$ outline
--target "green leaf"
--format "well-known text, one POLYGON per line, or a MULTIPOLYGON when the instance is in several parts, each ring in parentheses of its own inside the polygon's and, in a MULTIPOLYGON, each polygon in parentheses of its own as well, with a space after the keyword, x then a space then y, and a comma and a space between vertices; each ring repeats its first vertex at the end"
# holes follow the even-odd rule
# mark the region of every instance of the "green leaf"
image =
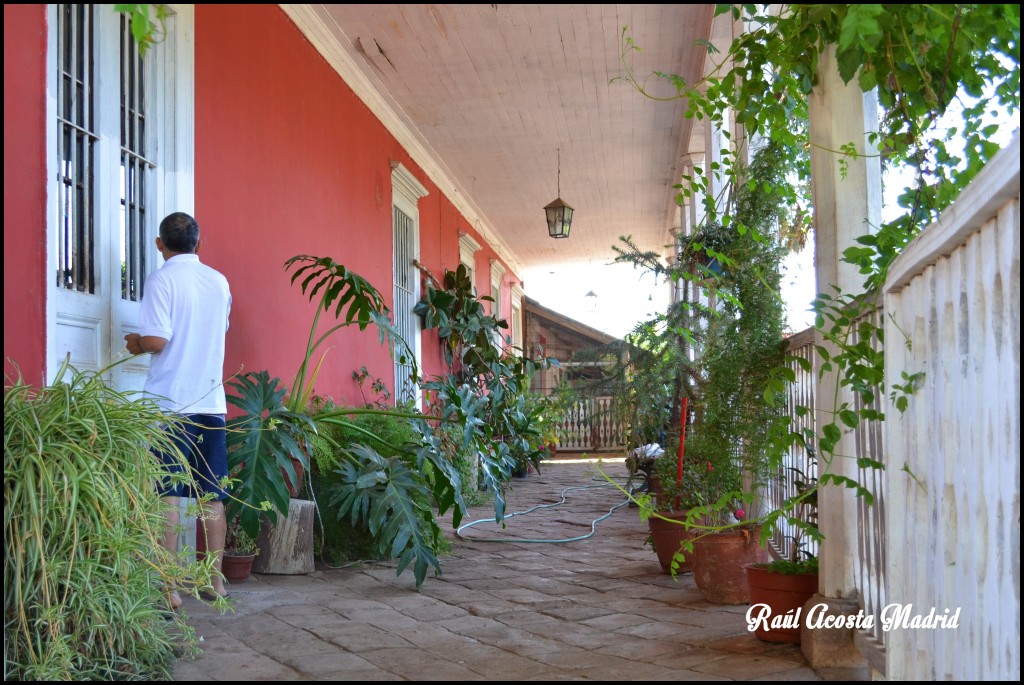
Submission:
POLYGON ((859 418, 856 412, 848 409, 839 412, 840 420, 847 426, 851 428, 856 428, 859 423, 859 418))
POLYGON ((839 428, 833 423, 823 425, 822 431, 826 439, 832 442, 833 444, 838 442, 841 438, 841 433, 839 428))

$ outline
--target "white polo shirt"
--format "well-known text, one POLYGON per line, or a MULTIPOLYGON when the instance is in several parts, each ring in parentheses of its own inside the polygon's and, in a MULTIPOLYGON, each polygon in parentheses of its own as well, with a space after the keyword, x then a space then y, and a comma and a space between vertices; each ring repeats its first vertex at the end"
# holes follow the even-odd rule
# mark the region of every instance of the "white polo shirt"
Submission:
POLYGON ((140 313, 140 335, 164 337, 168 342, 160 353, 153 354, 145 391, 155 396, 163 410, 185 414, 226 414, 226 406, 223 373, 225 341, 231 302, 231 296, 227 280, 221 273, 201 263, 197 254, 182 254, 173 256, 147 278, 140 313))

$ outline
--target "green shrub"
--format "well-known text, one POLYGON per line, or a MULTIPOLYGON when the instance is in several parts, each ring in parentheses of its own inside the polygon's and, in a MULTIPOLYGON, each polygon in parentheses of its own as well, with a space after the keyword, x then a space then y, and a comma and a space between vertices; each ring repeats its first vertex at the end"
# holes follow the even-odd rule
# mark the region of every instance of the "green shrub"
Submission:
MULTIPOLYGON (((314 441, 311 486, 320 510, 322 533, 316 544, 319 553, 326 562, 334 565, 357 560, 380 560, 390 556, 381 549, 378 538, 370 531, 368 517, 354 519, 341 510, 339 498, 334 495, 346 480, 342 466, 352 463, 353 456, 362 461, 357 445, 367 444, 382 458, 399 458, 406 463, 413 478, 427 485, 433 469, 427 461, 421 472, 412 461, 421 439, 407 418, 385 414, 357 414, 343 420, 318 422, 318 434, 314 441)), ((445 552, 448 546, 445 537, 432 535, 429 525, 420 525, 420 530, 435 555, 445 552)), ((328 400, 319 398, 315 405, 321 414, 337 413, 340 409, 328 400)), ((421 507, 430 510, 432 504, 428 496, 414 498, 421 507)))
POLYGON ((170 419, 153 402, 108 388, 99 373, 75 371, 65 364, 52 385, 39 389, 5 378, 4 439, 5 540, 4 569, 5 615, 5 680, 135 680, 170 679, 175 650, 195 648, 194 634, 178 613, 169 621, 163 588, 175 584, 209 585, 210 564, 186 564, 160 546, 164 528, 163 504, 153 487, 164 470, 150 454, 151 445, 168 452, 175 449, 159 426, 170 419))
POLYGON ((453 464, 460 476, 463 499, 467 506, 477 506, 491 502, 493 494, 482 485, 477 452, 463 444, 463 431, 458 427, 450 425, 442 425, 435 430, 435 434, 440 438, 440 448, 449 462, 453 464))

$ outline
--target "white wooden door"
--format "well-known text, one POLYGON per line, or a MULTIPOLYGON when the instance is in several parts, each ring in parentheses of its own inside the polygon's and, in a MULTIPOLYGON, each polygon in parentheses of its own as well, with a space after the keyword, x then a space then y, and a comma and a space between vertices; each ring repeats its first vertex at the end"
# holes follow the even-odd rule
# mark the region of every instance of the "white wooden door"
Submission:
POLYGON ((130 358, 124 350, 124 335, 136 330, 146 275, 160 265, 155 243, 160 218, 171 211, 191 211, 191 99, 185 107, 178 101, 183 81, 191 82, 191 11, 176 11, 166 23, 166 38, 141 58, 131 36, 127 19, 108 5, 49 5, 47 116, 51 125, 47 139, 48 185, 47 376, 51 382, 66 357, 78 369, 106 370, 108 380, 118 389, 141 389, 149 367, 148 355, 130 358))

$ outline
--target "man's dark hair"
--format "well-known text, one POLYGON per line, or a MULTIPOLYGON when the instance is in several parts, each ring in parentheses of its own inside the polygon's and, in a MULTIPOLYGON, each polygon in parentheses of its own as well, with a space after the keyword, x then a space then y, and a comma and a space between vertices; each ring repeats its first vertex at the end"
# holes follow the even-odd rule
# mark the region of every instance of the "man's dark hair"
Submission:
POLYGON ((172 252, 190 254, 194 252, 199 240, 199 225, 193 217, 183 212, 175 212, 164 218, 159 227, 159 235, 165 247, 172 252))

